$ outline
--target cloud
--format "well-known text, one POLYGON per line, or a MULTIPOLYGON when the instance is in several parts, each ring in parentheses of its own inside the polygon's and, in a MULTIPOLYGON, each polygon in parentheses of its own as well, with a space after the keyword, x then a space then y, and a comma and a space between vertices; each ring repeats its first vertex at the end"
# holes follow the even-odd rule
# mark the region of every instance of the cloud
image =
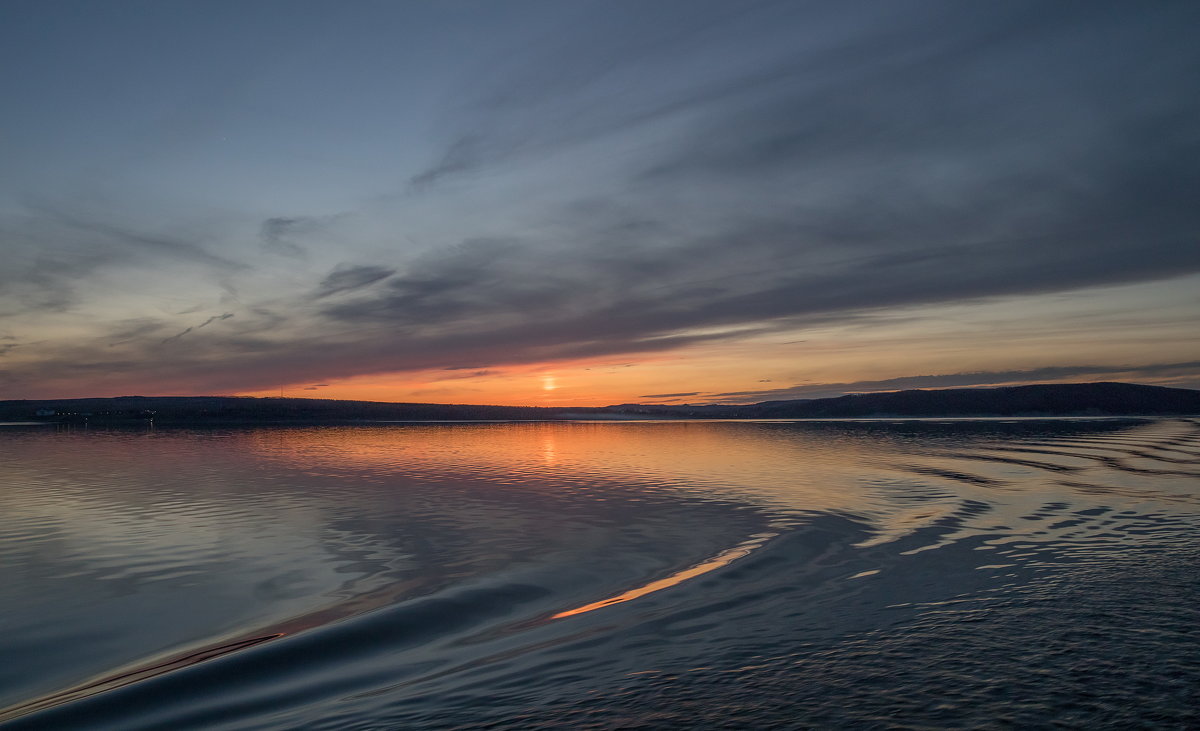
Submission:
POLYGON ((986 6, 951 3, 848 4, 818 9, 759 6, 743 14, 704 4, 678 28, 668 23, 607 21, 631 33, 568 39, 528 51, 528 60, 491 74, 485 92, 460 115, 461 133, 449 142, 439 163, 417 176, 423 184, 473 172, 499 173, 511 165, 552 155, 577 164, 584 148, 629 139, 630 178, 596 198, 576 200, 551 216, 569 245, 530 235, 433 254, 406 270, 375 295, 341 303, 323 312, 338 323, 389 323, 403 337, 447 331, 505 332, 515 344, 564 352, 631 353, 661 338, 690 343, 705 328, 800 326, 854 320, 897 308, 1062 292, 1100 286, 1169 279, 1200 271, 1200 210, 1200 101, 1183 87, 1200 54, 1183 29, 1196 11, 1181 7, 1088 9, 1020 2, 986 6), (708 75, 679 73, 666 57, 695 58, 731 59, 728 69, 708 75), (751 28, 766 50, 752 52, 710 29, 733 24, 751 28), (657 124, 673 132, 648 143, 638 133, 657 124), (813 30, 772 36, 766 23, 813 30))
MULTIPOLYGON (((744 336, 752 332, 860 320, 901 307, 1063 291, 1089 286, 1171 277, 1200 268, 1200 248, 1145 240, 1140 250, 1098 237, 1047 243, 1041 236, 939 244, 915 240, 909 248, 839 254, 834 248, 793 246, 798 237, 787 222, 773 222, 681 241, 673 248, 642 251, 631 257, 613 257, 604 240, 582 240, 568 255, 536 242, 475 243, 447 252, 432 254, 370 292, 350 296, 324 307, 320 313, 338 326, 397 338, 397 348, 421 344, 426 354, 441 352, 446 360, 459 357, 458 347, 472 342, 487 362, 512 362, 513 356, 536 360, 547 353, 600 355, 661 350, 694 342, 744 336), (773 258, 777 266, 762 270, 753 265, 773 258), (825 257, 823 265, 808 262, 825 257)), ((371 282, 387 272, 381 269, 362 279, 371 282)), ((371 341, 369 351, 384 346, 371 341)))
POLYGON ((639 396, 638 398, 651 398, 655 399, 684 397, 697 395, 701 392, 679 392, 681 393, 653 394, 639 396))
POLYGON ((220 315, 211 316, 197 327, 197 329, 202 328, 214 322, 226 320, 234 317, 234 313, 225 313, 220 315))
MULTIPOLYGON (((475 70, 476 87, 463 90, 467 97, 456 105, 460 116, 436 162, 410 178, 411 187, 424 191, 444 179, 475 174, 516 161, 537 159, 694 110, 701 110, 796 71, 791 64, 768 63, 764 69, 758 48, 750 54, 741 39, 790 24, 819 24, 829 13, 809 5, 802 14, 765 2, 737 4, 692 0, 672 7, 668 2, 635 13, 615 12, 601 5, 583 9, 566 30, 513 49, 504 60, 475 70), (706 62, 705 74, 692 74, 694 64, 706 62)), ((775 35, 774 51, 786 53, 797 39, 775 35)))
POLYGON ((410 182, 416 189, 423 189, 431 186, 442 178, 467 171, 477 167, 486 159, 487 154, 478 149, 478 139, 468 135, 455 140, 446 150, 438 163, 431 167, 411 177, 410 182))
MULTIPOLYGON (((26 207, 45 223, 83 235, 90 249, 102 251, 108 250, 109 256, 120 256, 124 258, 148 256, 200 264, 225 273, 241 269, 245 266, 231 259, 212 253, 199 243, 176 237, 140 230, 132 226, 114 222, 92 212, 81 206, 74 210, 44 202, 27 202, 26 207)), ((109 257, 97 257, 98 262, 109 257)))
POLYGON ((107 344, 110 348, 131 343, 148 336, 155 336, 168 326, 164 322, 151 318, 136 318, 115 323, 112 331, 106 336, 107 344))
POLYGON ((478 378, 502 375, 504 371, 490 370, 485 369, 476 371, 461 373, 456 373, 453 375, 443 376, 435 379, 439 381, 456 380, 468 380, 478 378))
POLYGON ((214 322, 223 321, 234 317, 234 313, 224 313, 224 314, 212 316, 197 326, 191 326, 173 336, 166 338, 161 341, 162 344, 178 340, 192 332, 203 328, 214 322))
POLYGON ((296 257, 304 256, 307 252, 304 248, 294 242, 288 241, 285 237, 299 227, 303 226, 306 219, 296 218, 274 217, 265 220, 262 224, 260 230, 260 239, 264 250, 281 255, 296 257))
POLYGON ((321 281, 313 295, 313 299, 321 299, 329 296, 363 288, 385 279, 395 274, 395 269, 379 266, 341 264, 331 272, 321 281))
POLYGON ((327 233, 334 224, 346 217, 347 213, 320 216, 305 216, 273 217, 265 219, 260 226, 259 237, 262 249, 267 252, 294 258, 302 258, 307 256, 309 251, 294 240, 298 238, 309 238, 318 233, 327 233))
POLYGON ((102 209, 96 201, 67 197, 53 203, 27 196, 0 214, 0 229, 5 266, 0 268, 0 318, 21 318, 68 313, 84 313, 103 308, 104 300, 146 287, 145 283, 176 279, 189 283, 229 281, 230 277, 247 273, 251 269, 232 257, 219 254, 204 242, 205 234, 189 229, 184 234, 162 233, 163 223, 143 221, 144 217, 120 211, 115 204, 102 209))

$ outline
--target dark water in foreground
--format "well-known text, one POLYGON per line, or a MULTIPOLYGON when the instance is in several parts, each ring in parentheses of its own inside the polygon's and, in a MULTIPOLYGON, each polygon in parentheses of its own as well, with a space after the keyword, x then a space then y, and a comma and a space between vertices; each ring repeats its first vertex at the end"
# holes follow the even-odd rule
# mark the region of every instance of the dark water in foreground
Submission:
POLYGON ((53 427, 0 427, 0 716, 14 728, 94 729, 657 728, 1197 727, 1200 715, 1200 423, 1171 419, 1157 422, 579 423, 411 425, 186 431, 54 431, 53 427))

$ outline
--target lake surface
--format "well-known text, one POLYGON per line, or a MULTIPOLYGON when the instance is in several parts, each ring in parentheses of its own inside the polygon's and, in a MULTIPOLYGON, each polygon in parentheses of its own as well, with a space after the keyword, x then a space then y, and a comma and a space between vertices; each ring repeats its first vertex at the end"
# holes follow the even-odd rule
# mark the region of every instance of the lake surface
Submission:
POLYGON ((1196 728, 1200 718, 1200 421, 953 420, 913 422, 700 422, 401 424, 342 427, 122 430, 0 426, 0 717, 13 729, 740 728, 1129 728, 1196 728))

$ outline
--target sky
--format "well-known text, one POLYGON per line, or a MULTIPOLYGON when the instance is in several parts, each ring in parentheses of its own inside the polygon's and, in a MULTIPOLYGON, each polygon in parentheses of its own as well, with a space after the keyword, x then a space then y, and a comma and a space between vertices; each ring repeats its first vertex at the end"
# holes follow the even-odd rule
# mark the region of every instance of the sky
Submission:
POLYGON ((219 394, 494 404, 740 403, 897 389, 1112 380, 1200 388, 1200 9, 1196 2, 850 0, 834 2, 576 1, 372 1, 4 0, 0 10, 0 399, 219 394))

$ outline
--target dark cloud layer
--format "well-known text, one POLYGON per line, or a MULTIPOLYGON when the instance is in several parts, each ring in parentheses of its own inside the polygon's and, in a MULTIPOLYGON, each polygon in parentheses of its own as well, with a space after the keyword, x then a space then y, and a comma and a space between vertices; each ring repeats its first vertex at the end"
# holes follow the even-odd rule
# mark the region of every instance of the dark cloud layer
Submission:
MULTIPOLYGON (((422 175, 425 182, 480 170, 532 152, 541 144, 568 145, 656 118, 694 115, 688 131, 643 159, 635 195, 616 199, 623 205, 576 207, 569 261, 556 262, 535 244, 511 243, 487 256, 452 253, 398 277, 388 295, 339 306, 326 314, 344 321, 387 320, 403 331, 420 323, 529 321, 555 341, 610 341, 614 350, 684 329, 786 320, 802 323, 875 309, 1031 294, 1168 278, 1199 271, 1200 100, 1183 88, 1199 69, 1200 56, 1185 29, 1197 11, 1184 3, 1154 6, 1009 3, 999 5, 925 4, 871 18, 881 5, 846 6, 859 24, 847 41, 785 56, 776 63, 708 84, 696 78, 649 100, 635 94, 608 114, 607 126, 593 118, 572 122, 573 103, 586 103, 602 84, 593 49, 537 66, 537 80, 558 72, 582 86, 560 89, 571 101, 557 104, 534 93, 532 80, 514 81, 511 92, 495 94, 500 123, 488 114, 447 149, 446 161, 422 175), (538 124, 508 99, 539 108, 556 123, 554 134, 532 136, 538 124), (675 201, 690 190, 707 210, 683 209, 675 201), (653 245, 638 246, 641 231, 653 245)), ((685 48, 689 37, 663 31, 663 41, 685 48)))

